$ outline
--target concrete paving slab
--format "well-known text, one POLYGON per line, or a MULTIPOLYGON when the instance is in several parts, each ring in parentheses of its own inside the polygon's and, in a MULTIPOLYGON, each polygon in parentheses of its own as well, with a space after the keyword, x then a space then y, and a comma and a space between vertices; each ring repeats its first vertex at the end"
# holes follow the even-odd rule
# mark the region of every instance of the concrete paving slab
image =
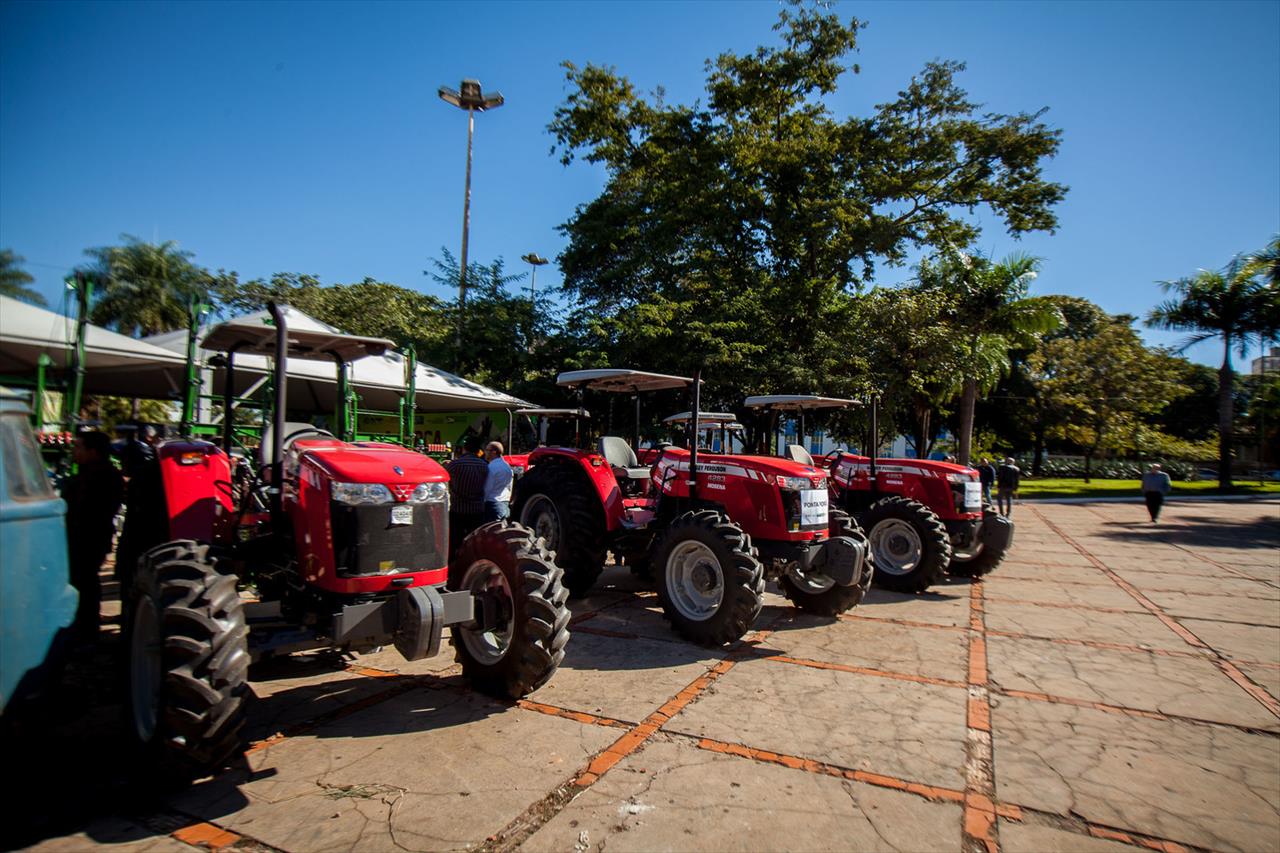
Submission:
POLYGON ((989 630, 1024 633, 1040 637, 1072 639, 1121 644, 1181 651, 1193 651, 1191 647, 1153 615, 1134 613, 1116 613, 1049 607, 993 600, 986 603, 986 625, 989 630))
POLYGON ((1280 701, 1280 667, 1254 664, 1238 664, 1239 668, 1255 683, 1267 690, 1272 697, 1280 701))
POLYGON ((1107 581, 1107 585, 1075 584, 1048 581, 1026 581, 993 575, 986 582, 985 595, 988 599, 1003 598, 1039 602, 1076 605, 1125 610, 1144 613, 1148 612, 1130 595, 1100 572, 1100 577, 1107 581))
POLYGON ((1271 600, 1237 597, 1205 596, 1175 592, 1153 591, 1145 595, 1169 615, 1179 618, 1184 617, 1268 626, 1280 628, 1280 600, 1271 600))
MULTIPOLYGON (((1004 688, 1232 724, 1247 727, 1280 731, 1280 721, 1219 670, 1210 660, 1095 649, 1034 640, 990 637, 987 644, 988 662, 993 683, 1004 688)), ((1008 700, 1002 697, 992 697, 993 706, 1008 700)))
POLYGON ((450 642, 450 632, 446 631, 441 642, 440 653, 430 658, 417 661, 408 661, 392 647, 386 647, 380 652, 356 655, 351 660, 352 665, 408 675, 425 675, 436 674, 451 668, 455 662, 455 651, 450 642))
POLYGON ((1060 582, 1073 584, 1114 585, 1105 573, 1095 567, 1082 557, 1080 565, 1046 565, 1038 563, 1025 563, 1006 559, 989 577, 993 579, 1018 579, 1041 580, 1051 579, 1060 582))
POLYGON ((1086 708, 1006 698, 992 712, 997 794, 1000 800, 1160 837, 1219 850, 1255 851, 1273 849, 1280 823, 1280 740, 1271 735, 1246 733, 1225 727, 1134 718, 1086 708))
POLYGON ((744 660, 714 683, 699 700, 685 709, 665 726, 669 730, 730 742, 955 789, 963 788, 966 690, 759 660, 744 660))
POLYGON ((967 672, 967 643, 965 632, 913 628, 892 623, 867 620, 838 620, 796 612, 774 624, 774 633, 769 636, 760 651, 773 651, 792 657, 857 666, 963 682, 967 672))
POLYGON ((174 798, 174 807, 281 849, 293 851, 437 849, 474 847, 587 763, 589 756, 617 738, 618 731, 500 705, 459 691, 418 689, 302 736, 249 756, 252 775, 229 774, 174 798))
POLYGON ((1196 595, 1214 595, 1232 598, 1253 598, 1280 601, 1280 589, 1255 581, 1233 576, 1220 570, 1215 573, 1191 575, 1186 573, 1154 572, 1121 568, 1115 573, 1145 593, 1149 590, 1160 590, 1180 592, 1196 595))
POLYGON ((719 658, 706 649, 691 644, 627 639, 593 635, 579 631, 573 634, 567 647, 565 660, 552 679, 528 698, 535 701, 631 722, 640 721, 716 663, 719 658))
POLYGON ((1276 664, 1280 662, 1280 629, 1190 618, 1179 618, 1179 622, 1216 650, 1230 658, 1276 664))
POLYGON ((969 584, 967 580, 949 580, 931 587, 926 593, 912 594, 893 592, 873 587, 855 611, 857 615, 872 618, 907 620, 954 626, 968 624, 969 584))
POLYGON ((1126 844, 1063 829, 1043 823, 1035 823, 1029 819, 1024 821, 1000 820, 999 827, 1001 850, 1005 853, 1135 853, 1135 848, 1126 844))
POLYGON ((659 737, 622 762, 524 843, 521 849, 530 853, 675 850, 758 851, 795 850, 923 851, 956 849, 962 808, 957 804, 932 802, 909 794, 711 752, 659 737))
POLYGON ((166 835, 160 834, 121 817, 109 817, 94 822, 82 832, 42 841, 24 849, 33 853, 78 853, 87 849, 110 851, 114 853, 191 853, 193 848, 166 835))
POLYGON ((665 641, 682 642, 664 617, 656 599, 648 600, 639 600, 620 605, 601 612, 580 624, 584 628, 597 629, 636 635, 640 637, 665 641))

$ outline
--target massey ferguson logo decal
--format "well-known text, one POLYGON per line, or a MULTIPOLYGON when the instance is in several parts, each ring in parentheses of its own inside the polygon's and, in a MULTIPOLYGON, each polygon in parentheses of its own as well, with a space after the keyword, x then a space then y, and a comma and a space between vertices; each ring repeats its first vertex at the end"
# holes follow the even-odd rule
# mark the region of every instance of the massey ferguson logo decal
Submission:
POLYGON ((406 501, 410 495, 412 490, 410 486, 404 485, 393 485, 390 488, 397 501, 406 501))

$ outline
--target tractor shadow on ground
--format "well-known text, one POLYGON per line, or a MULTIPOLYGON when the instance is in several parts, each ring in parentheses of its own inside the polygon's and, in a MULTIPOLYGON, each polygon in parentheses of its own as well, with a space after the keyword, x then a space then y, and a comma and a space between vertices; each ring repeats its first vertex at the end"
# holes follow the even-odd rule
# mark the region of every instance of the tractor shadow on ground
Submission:
POLYGON ((1168 518, 1156 524, 1146 520, 1132 522, 1120 521, 1102 521, 1099 526, 1099 535, 1122 542, 1151 542, 1184 546, 1260 549, 1274 549, 1280 546, 1280 513, 1260 513, 1248 519, 1228 521, 1214 516, 1199 517, 1186 515, 1184 509, 1174 521, 1168 518))

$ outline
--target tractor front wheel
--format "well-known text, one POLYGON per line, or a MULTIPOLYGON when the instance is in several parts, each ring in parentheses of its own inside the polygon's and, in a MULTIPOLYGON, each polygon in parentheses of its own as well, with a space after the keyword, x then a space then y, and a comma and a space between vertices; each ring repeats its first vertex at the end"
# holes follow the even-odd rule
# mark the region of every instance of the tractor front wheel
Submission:
POLYGON ((586 596, 602 573, 605 556, 604 525, 595 496, 577 488, 576 473, 563 464, 545 462, 533 468, 521 478, 517 491, 513 518, 544 540, 546 548, 554 552, 557 564, 564 570, 564 584, 575 599, 586 596))
POLYGON ((248 694, 246 680, 249 663, 248 631, 235 575, 223 569, 204 544, 182 539, 152 548, 139 559, 131 593, 126 645, 129 665, 127 700, 129 728, 134 739, 160 764, 177 775, 190 776, 214 770, 243 747, 241 737, 248 694))
POLYGON ((664 615, 682 637, 703 645, 719 646, 737 641, 750 629, 763 606, 764 572, 748 535, 724 514, 714 510, 697 510, 678 516, 660 540, 652 564, 659 576, 658 591, 664 615))
POLYGON ((951 546, 945 527, 935 513, 921 503, 897 495, 879 500, 863 514, 860 520, 869 540, 874 567, 874 582, 883 588, 904 592, 919 593, 940 580, 951 559, 951 546))
MULTIPOLYGON (((1003 560, 1007 551, 984 547, 980 533, 976 537, 972 548, 966 551, 953 550, 948 572, 953 576, 978 578, 990 574, 1003 560)), ((984 523, 989 519, 999 515, 989 504, 984 504, 984 523)))
POLYGON ((501 698, 520 698, 545 684, 563 660, 571 614, 566 604, 569 592, 562 584, 563 571, 531 530, 519 524, 502 521, 482 525, 464 539, 450 569, 449 588, 470 591, 477 600, 477 612, 483 614, 479 621, 452 625, 451 637, 464 677, 479 691, 501 698))
MULTIPOLYGON (((857 584, 847 587, 836 584, 830 577, 818 574, 799 573, 796 562, 790 563, 779 579, 779 585, 784 595, 800 610, 824 616, 835 616, 858 606, 871 586, 873 571, 869 547, 862 576, 857 584)), ((849 536, 865 544, 868 540, 858 525, 845 511, 832 509, 829 513, 829 536, 849 536)))

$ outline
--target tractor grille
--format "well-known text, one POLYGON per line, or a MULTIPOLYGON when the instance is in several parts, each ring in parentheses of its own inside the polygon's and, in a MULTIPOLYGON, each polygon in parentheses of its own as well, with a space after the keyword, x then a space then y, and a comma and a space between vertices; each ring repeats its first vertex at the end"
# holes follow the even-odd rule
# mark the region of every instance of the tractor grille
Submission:
POLYGON ((438 503, 352 506, 330 501, 330 509, 333 531, 336 572, 339 577, 347 577, 429 571, 445 567, 447 563, 448 522, 444 503, 438 503), (412 507, 413 524, 391 525, 391 507, 412 507))

